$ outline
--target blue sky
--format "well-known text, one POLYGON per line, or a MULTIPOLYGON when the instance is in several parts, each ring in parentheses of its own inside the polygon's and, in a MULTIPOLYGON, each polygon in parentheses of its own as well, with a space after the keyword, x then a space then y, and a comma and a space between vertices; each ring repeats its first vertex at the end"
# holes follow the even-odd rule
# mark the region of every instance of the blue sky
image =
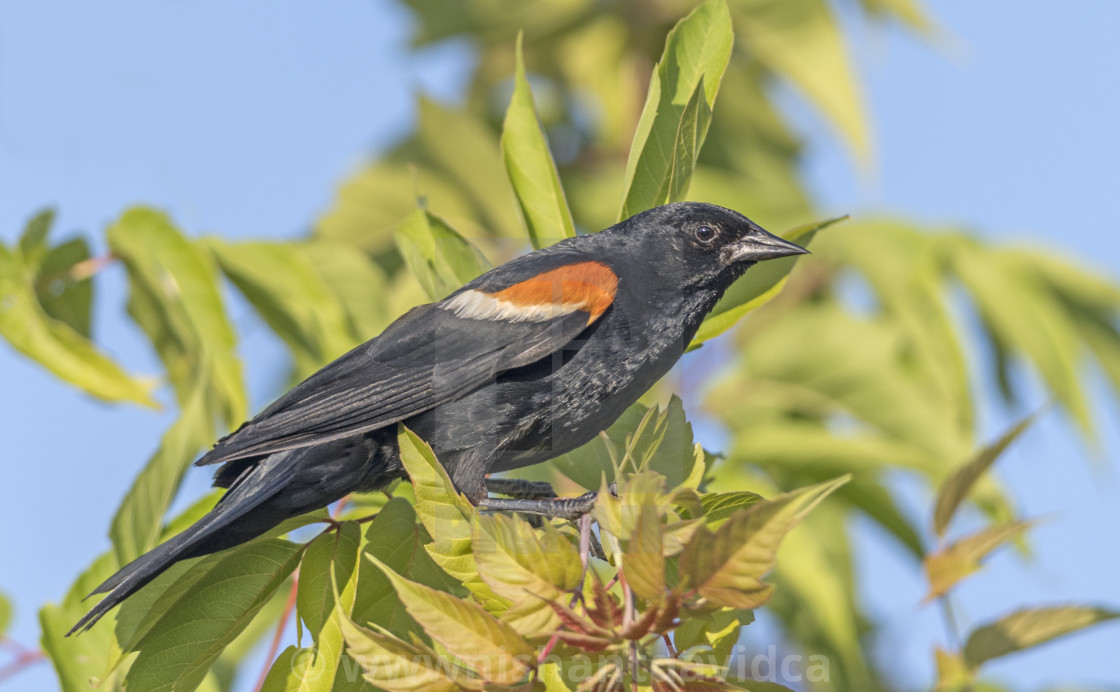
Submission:
MULTIPOLYGON (((100 241, 102 228, 127 206, 139 202, 165 208, 187 229, 233 236, 296 237, 326 208, 339 181, 409 125, 416 89, 452 98, 454 78, 470 67, 461 45, 407 57, 408 14, 387 0, 340 0, 329 5, 289 2, 24 2, 0 1, 0 239, 11 243, 30 214, 47 204, 59 207, 57 235, 81 233, 100 241)), ((1120 190, 1120 52, 1111 49, 1120 4, 1069 0, 1058 7, 994 1, 934 4, 932 10, 951 37, 932 49, 890 30, 860 31, 857 49, 877 138, 874 170, 857 172, 820 120, 788 98, 812 143, 806 173, 825 213, 897 213, 938 225, 965 226, 998 241, 1034 240, 1058 246, 1120 279, 1115 201, 1120 190)), ((106 529, 117 502, 169 423, 169 415, 96 404, 0 345, 0 439, 4 440, 0 589, 17 601, 14 639, 31 645, 37 639, 36 607, 61 596, 76 573, 107 546, 106 529)), ((961 620, 970 624, 1023 604, 1075 600, 1119 604, 1117 538, 1120 533, 1120 494, 1115 457, 1120 448, 1115 401, 1098 397, 1104 451, 1095 461, 1058 414, 1052 414, 1001 462, 1001 473, 1026 515, 1055 515, 1033 533, 1034 556, 1027 564, 1008 551, 961 588, 961 620)), ((931 672, 928 642, 944 640, 939 613, 918 607, 923 584, 908 565, 882 548, 865 529, 858 566, 889 635, 878 644, 917 689, 931 672)), ((1118 683, 1113 664, 1120 633, 1114 625, 993 666, 990 673, 1025 690, 1062 682, 1118 683)), ((124 285, 119 271, 100 276, 95 323, 96 337, 134 372, 158 369, 136 330, 123 318, 124 285)), ((273 374, 283 354, 242 304, 233 303, 257 407, 275 393, 273 374)), ((43 665, 8 683, 10 689, 55 689, 52 673, 43 665)), ((993 409, 984 414, 984 429, 992 437, 1009 421, 1009 413, 993 409)), ((191 473, 182 495, 195 498, 208 486, 208 472, 191 473)), ((904 485, 912 503, 926 508, 930 498, 904 485)))

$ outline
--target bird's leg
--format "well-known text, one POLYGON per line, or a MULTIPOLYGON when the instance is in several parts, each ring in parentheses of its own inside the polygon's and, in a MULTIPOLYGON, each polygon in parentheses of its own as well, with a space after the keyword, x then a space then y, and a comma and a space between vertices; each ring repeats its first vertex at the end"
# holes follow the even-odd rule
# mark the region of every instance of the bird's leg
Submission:
MULTIPOLYGON (((598 495, 598 491, 592 491, 576 497, 568 498, 557 498, 549 486, 548 490, 551 496, 537 497, 519 497, 514 493, 500 488, 504 487, 509 488, 513 487, 522 488, 548 486, 548 483, 537 483, 502 478, 504 479, 487 479, 487 488, 495 492, 514 495, 514 499, 498 498, 485 498, 478 505, 480 509, 494 511, 508 511, 535 514, 551 518, 574 520, 588 513, 594 507, 598 495), (519 483, 527 484, 523 486, 515 485, 519 483), (496 488, 494 482, 499 482, 496 488)), ((615 492, 612 485, 611 492, 615 492)))
POLYGON ((598 496, 597 492, 592 491, 577 497, 567 498, 518 499, 496 498, 486 498, 479 505, 479 509, 493 511, 508 511, 535 514, 553 518, 573 520, 588 513, 594 506, 598 496))
POLYGON ((549 482, 499 477, 500 478, 486 478, 485 483, 486 491, 517 499, 534 499, 557 498, 556 493, 549 482))

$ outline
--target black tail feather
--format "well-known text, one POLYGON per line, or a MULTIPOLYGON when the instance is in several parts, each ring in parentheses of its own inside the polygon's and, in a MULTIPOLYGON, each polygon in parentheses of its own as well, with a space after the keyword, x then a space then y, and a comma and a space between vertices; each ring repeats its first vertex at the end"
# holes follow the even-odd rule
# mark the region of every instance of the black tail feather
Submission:
POLYGON ((255 466, 247 469, 211 511, 185 530, 127 564, 95 589, 90 596, 102 593, 108 594, 76 623, 67 636, 87 630, 110 610, 150 582, 176 562, 212 553, 242 543, 266 532, 288 517, 298 513, 283 507, 269 507, 266 503, 292 480, 292 469, 300 455, 293 450, 268 457, 255 466))

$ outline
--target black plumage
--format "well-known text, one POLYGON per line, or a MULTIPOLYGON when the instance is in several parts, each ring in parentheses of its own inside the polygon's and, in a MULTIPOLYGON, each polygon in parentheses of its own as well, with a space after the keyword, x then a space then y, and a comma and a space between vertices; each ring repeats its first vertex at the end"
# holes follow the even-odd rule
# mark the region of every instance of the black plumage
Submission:
POLYGON ((403 423, 430 444, 458 489, 477 505, 486 498, 486 475, 538 463, 581 446, 610 424, 678 361, 706 316, 729 286, 756 261, 806 252, 802 248, 773 236, 737 212, 703 203, 677 203, 643 212, 601 232, 569 239, 513 260, 482 275, 443 300, 412 309, 377 336, 324 367, 218 443, 196 463, 200 465, 219 464, 214 484, 229 489, 212 511, 190 527, 121 569, 93 592, 108 593, 71 631, 85 629, 176 561, 226 549, 260 535, 287 518, 325 506, 352 492, 374 490, 404 476, 396 445, 396 423, 403 423))

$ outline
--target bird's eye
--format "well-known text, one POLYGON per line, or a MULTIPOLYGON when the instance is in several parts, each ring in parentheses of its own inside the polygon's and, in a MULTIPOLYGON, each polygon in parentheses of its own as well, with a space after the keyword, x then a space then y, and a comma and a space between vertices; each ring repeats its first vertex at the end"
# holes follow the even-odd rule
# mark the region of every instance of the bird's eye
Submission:
POLYGON ((697 240, 703 243, 709 243, 713 241, 717 235, 717 231, 710 226, 704 225, 696 228, 694 232, 694 235, 697 240))

